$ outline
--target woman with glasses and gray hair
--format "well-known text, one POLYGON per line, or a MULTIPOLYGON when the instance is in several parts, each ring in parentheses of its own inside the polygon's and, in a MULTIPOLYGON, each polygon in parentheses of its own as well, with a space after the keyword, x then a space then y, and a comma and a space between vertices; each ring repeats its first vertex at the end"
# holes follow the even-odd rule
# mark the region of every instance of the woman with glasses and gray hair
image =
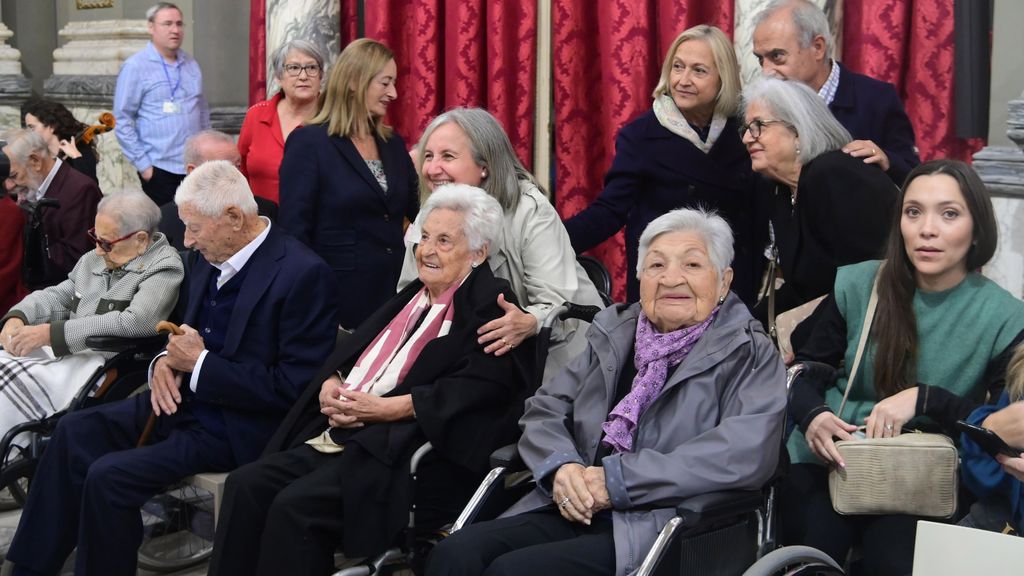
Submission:
POLYGON ((184 272, 179 254, 158 231, 160 210, 141 190, 107 194, 99 203, 94 227, 87 232, 96 248, 84 254, 66 279, 60 284, 30 293, 0 319, 0 431, 1 436, 14 425, 48 416, 66 407, 84 382, 80 379, 102 365, 113 353, 92 352, 85 343, 89 336, 141 337, 154 336, 157 322, 166 319, 174 307, 184 272))
MULTIPOLYGON (((781 270, 784 283, 774 294, 774 313, 778 314, 825 295, 833 288, 837 267, 878 257, 883 249, 896 206, 897 188, 880 168, 842 152, 842 147, 852 140, 850 134, 834 117, 817 93, 802 83, 765 77, 747 86, 742 94, 745 119, 740 134, 750 156, 753 170, 764 177, 764 190, 758 199, 771 218, 771 252, 781 270)), ((769 323, 766 298, 755 309, 755 316, 769 323)))
POLYGON ((270 99, 256 104, 248 110, 239 135, 238 146, 241 157, 240 170, 246 175, 255 196, 278 203, 279 193, 279 171, 284 151, 285 141, 294 129, 310 120, 317 111, 324 72, 324 58, 320 49, 316 44, 302 39, 293 39, 283 44, 273 53, 271 61, 274 76, 281 89, 270 99))

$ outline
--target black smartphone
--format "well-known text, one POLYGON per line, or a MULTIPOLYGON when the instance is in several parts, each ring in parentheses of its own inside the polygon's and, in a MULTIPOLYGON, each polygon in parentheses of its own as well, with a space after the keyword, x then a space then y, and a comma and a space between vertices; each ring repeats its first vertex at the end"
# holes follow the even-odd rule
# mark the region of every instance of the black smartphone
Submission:
POLYGON ((1003 454, 1012 457, 1021 457, 1024 453, 1024 449, 1011 447, 1004 442, 996 433, 991 430, 971 424, 965 421, 961 420, 956 423, 957 428, 968 436, 993 457, 997 454, 1003 454))

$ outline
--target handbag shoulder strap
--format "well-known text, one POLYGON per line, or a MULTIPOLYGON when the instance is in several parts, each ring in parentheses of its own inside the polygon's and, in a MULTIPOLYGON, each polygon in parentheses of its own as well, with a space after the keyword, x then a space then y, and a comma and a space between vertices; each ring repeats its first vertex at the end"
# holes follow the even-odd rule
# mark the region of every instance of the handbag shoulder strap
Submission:
POLYGON ((882 267, 886 264, 883 262, 874 278, 860 337, 858 343, 853 362, 850 370, 846 388, 838 411, 836 415, 841 419, 848 397, 851 388, 859 367, 864 351, 877 306, 878 294, 877 295, 878 282, 882 267))

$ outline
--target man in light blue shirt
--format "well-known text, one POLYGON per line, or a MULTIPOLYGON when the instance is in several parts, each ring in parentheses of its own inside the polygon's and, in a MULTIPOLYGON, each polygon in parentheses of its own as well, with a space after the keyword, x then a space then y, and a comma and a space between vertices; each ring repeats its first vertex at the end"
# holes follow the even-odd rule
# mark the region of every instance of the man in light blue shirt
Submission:
POLYGON ((181 10, 170 2, 159 2, 147 11, 148 29, 152 39, 145 49, 125 60, 118 77, 114 98, 115 132, 124 154, 139 173, 143 189, 158 206, 173 200, 174 193, 184 176, 183 150, 187 137, 210 127, 209 108, 203 95, 202 74, 198 63, 180 47, 184 37, 184 25, 181 10))

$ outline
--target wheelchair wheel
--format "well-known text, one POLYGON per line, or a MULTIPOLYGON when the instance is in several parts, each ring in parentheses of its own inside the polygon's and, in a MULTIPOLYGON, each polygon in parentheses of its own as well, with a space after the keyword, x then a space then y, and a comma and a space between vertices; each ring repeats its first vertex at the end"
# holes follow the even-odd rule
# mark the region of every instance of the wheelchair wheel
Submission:
POLYGON ((138 564, 140 568, 156 572, 173 572, 193 566, 207 560, 212 553, 214 533, 214 496, 210 492, 191 484, 179 484, 156 496, 142 507, 144 538, 138 553, 138 564))
POLYGON ((32 477, 34 475, 36 462, 32 462, 25 456, 23 447, 13 444, 3 459, 3 466, 7 472, 6 485, 2 487, 4 491, 0 491, 0 510, 15 509, 24 506, 27 499, 32 477))
POLYGON ((822 551, 806 546, 785 546, 765 555, 748 569, 744 572, 743 576, 843 576, 846 574, 833 559, 822 551))

